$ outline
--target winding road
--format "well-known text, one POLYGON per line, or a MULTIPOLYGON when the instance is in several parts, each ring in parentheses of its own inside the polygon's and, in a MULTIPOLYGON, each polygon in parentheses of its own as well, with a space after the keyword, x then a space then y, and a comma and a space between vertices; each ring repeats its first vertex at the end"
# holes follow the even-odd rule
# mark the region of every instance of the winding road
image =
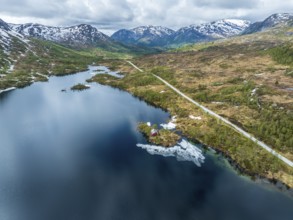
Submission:
MULTIPOLYGON (((189 97, 176 88, 160 77, 154 74, 151 74, 158 79, 178 94, 201 109, 206 113, 220 120, 231 127, 238 132, 247 138, 253 141, 258 145, 270 153, 278 158, 291 167, 293 167, 293 162, 285 157, 278 153, 270 147, 263 142, 257 139, 252 135, 248 133, 242 129, 216 113, 200 104, 189 97)), ((127 62, 140 72, 144 72, 144 71, 128 60, 127 62)))

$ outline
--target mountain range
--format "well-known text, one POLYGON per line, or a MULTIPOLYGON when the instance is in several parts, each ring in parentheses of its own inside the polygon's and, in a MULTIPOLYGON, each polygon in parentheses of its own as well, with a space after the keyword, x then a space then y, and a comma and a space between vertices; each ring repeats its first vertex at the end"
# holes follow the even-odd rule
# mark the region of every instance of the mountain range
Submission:
POLYGON ((187 27, 183 27, 176 31, 165 27, 157 26, 143 26, 128 30, 126 29, 119 30, 110 37, 104 34, 91 25, 82 24, 69 27, 55 27, 32 23, 24 24, 9 24, 0 19, 0 42, 2 47, 7 49, 11 41, 11 37, 17 38, 18 40, 25 41, 30 38, 34 38, 43 40, 50 41, 74 48, 90 48, 99 47, 108 49, 119 48, 128 48, 134 45, 156 47, 166 47, 174 45, 178 45, 210 41, 227 38, 243 34, 249 34, 266 30, 266 29, 281 25, 293 25, 293 14, 284 13, 282 14, 274 14, 261 22, 252 23, 246 20, 230 19, 225 19, 209 23, 198 25, 191 25, 187 27))
POLYGON ((187 27, 180 28, 179 30, 175 31, 171 29, 159 26, 144 26, 128 30, 125 29, 119 30, 112 35, 111 38, 121 43, 154 46, 164 46, 179 45, 191 43, 196 43, 209 41, 213 41, 219 39, 223 39, 239 35, 256 33, 281 25, 293 25, 293 15, 288 13, 280 13, 278 14, 273 14, 263 21, 252 23, 246 20, 232 19, 226 19, 198 25, 191 25, 187 27))
POLYGON ((230 37, 241 34, 245 29, 249 27, 250 23, 249 21, 232 19, 225 19, 213 22, 199 25, 191 25, 187 27, 182 28, 177 31, 167 28, 159 26, 144 26, 128 30, 123 29, 116 32, 110 37, 117 41, 124 43, 128 43, 144 45, 155 46, 165 46, 175 44, 180 44, 201 42, 230 37))

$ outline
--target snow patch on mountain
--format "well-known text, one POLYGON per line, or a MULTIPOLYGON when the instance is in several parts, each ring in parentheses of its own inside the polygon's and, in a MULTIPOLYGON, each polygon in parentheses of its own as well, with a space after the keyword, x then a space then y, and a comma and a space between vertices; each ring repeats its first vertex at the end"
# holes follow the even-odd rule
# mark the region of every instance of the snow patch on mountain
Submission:
POLYGON ((154 26, 150 25, 148 26, 143 26, 135 28, 130 30, 131 31, 135 34, 140 38, 140 37, 144 37, 144 35, 151 35, 159 37, 163 37, 172 35, 175 31, 172 30, 168 28, 160 26, 154 26))
POLYGON ((15 47, 15 42, 22 44, 27 51, 30 50, 29 40, 20 34, 14 31, 7 23, 0 19, 0 49, 2 50, 3 56, 0 57, 1 59, 1 63, 4 65, 1 65, 0 70, 5 71, 9 73, 13 72, 14 68, 14 63, 15 65, 16 60, 14 60, 10 57, 12 50, 14 44, 15 47))
POLYGON ((4 51, 6 51, 6 53, 9 53, 10 47, 14 37, 21 41, 25 43, 26 44, 30 41, 26 39, 25 38, 25 37, 11 29, 5 22, 0 19, 0 40, 1 46, 5 47, 4 48, 4 51))
POLYGON ((164 40, 176 32, 173 30, 165 27, 159 26, 154 26, 150 25, 148 26, 142 26, 134 28, 129 30, 123 29, 116 32, 111 36, 112 39, 123 43, 136 44, 143 44, 152 45, 154 46, 161 45, 164 40))
POLYGON ((192 25, 187 28, 192 29, 204 35, 206 35, 215 38, 224 38, 231 37, 237 35, 238 35, 244 31, 250 24, 250 22, 245 20, 231 19, 224 19, 222 20, 221 20, 209 23, 198 25, 192 25))

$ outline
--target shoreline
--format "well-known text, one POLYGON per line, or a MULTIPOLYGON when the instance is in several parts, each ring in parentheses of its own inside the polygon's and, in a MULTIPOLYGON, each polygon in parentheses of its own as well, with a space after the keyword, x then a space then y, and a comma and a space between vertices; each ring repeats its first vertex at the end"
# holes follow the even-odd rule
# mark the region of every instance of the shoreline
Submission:
POLYGON ((87 68, 82 69, 77 72, 72 72, 60 75, 61 74, 48 74, 50 75, 36 74, 42 76, 46 78, 46 81, 33 81, 29 83, 27 83, 21 86, 17 87, 14 87, 16 86, 5 88, 7 89, 0 90, 0 94, 10 91, 18 89, 27 87, 35 83, 40 82, 46 82, 52 77, 64 77, 77 74, 86 72, 91 70, 91 67, 98 67, 99 65, 97 64, 95 65, 88 65, 87 68))
MULTIPOLYGON (((289 195, 291 197, 293 197, 293 193, 291 191, 293 188, 288 185, 280 180, 275 178, 269 178, 263 175, 252 173, 248 170, 245 169, 235 160, 226 152, 220 149, 204 144, 204 142, 198 139, 195 139, 183 133, 182 137, 194 143, 200 143, 202 146, 203 150, 207 150, 210 148, 214 150, 216 154, 221 156, 226 159, 235 172, 242 176, 247 177, 252 181, 268 187, 272 186, 274 188, 289 195)), ((133 96, 151 105, 161 109, 167 112, 171 115, 169 111, 168 110, 163 108, 159 105, 155 105, 155 103, 150 102, 146 100, 142 97, 135 96, 134 94, 127 90, 126 89, 118 88, 120 90, 127 92, 133 96)), ((4 90, 0 90, 0 94, 17 89, 16 87, 11 87, 4 90)), ((116 88, 110 85, 106 85, 114 88, 116 88)), ((179 132, 183 132, 180 130, 179 128, 179 132)), ((76 74, 79 73, 78 71, 76 74)))
MULTIPOLYGON (((229 163, 238 173, 239 171, 242 176, 242 174, 249 177, 250 178, 254 181, 256 181, 259 179, 263 179, 267 180, 275 187, 279 190, 282 190, 282 188, 287 188, 287 190, 293 189, 293 187, 287 184, 281 180, 277 178, 273 177, 271 178, 265 175, 260 174, 251 172, 248 170, 242 167, 237 161, 238 160, 233 159, 231 155, 223 150, 214 146, 212 148, 211 146, 206 144, 202 141, 200 139, 196 139, 193 137, 191 137, 182 130, 180 128, 178 131, 182 132, 183 136, 181 137, 185 137, 190 141, 197 142, 201 144, 206 148, 210 147, 214 150, 219 154, 229 161, 229 163), (276 183, 282 183, 280 184, 284 187, 278 187, 276 183)), ((169 111, 158 104, 152 102, 147 100, 142 96, 137 96, 135 95, 130 91, 125 88, 122 88, 116 87, 110 84, 103 84, 113 88, 117 88, 123 91, 125 91, 137 98, 138 98, 151 105, 161 109, 167 112, 171 115, 170 111, 169 111)), ((17 89, 16 87, 11 87, 4 90, 0 90, 0 94, 17 89)), ((90 66, 92 66, 93 65, 89 65, 87 70, 85 71, 73 73, 75 74, 84 72, 88 71, 90 66)))
POLYGON ((204 152, 211 152, 215 155, 219 155, 225 159, 228 163, 231 168, 234 171, 239 175, 247 178, 255 183, 268 187, 268 186, 285 193, 286 194, 291 198, 293 198, 293 187, 291 187, 287 184, 280 180, 276 178, 270 178, 260 174, 256 174, 249 171, 244 168, 226 152, 220 149, 216 148, 212 146, 205 145, 201 140, 194 139, 194 138, 183 135, 182 134, 182 138, 184 138, 191 142, 196 144, 200 144, 203 151, 204 152))

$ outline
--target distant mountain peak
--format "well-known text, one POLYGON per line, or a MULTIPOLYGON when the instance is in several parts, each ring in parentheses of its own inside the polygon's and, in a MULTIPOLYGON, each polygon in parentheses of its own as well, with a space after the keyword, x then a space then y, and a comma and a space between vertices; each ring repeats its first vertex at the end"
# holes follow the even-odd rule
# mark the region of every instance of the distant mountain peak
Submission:
POLYGON ((200 42, 211 41, 217 39, 226 38, 238 35, 242 33, 250 24, 250 22, 246 20, 234 19, 223 19, 221 20, 215 21, 198 25, 192 25, 179 29, 173 36, 171 40, 171 44, 197 43, 200 42))
POLYGON ((141 35, 150 33, 157 36, 170 35, 176 31, 173 30, 165 27, 159 26, 148 25, 146 26, 142 26, 134 28, 129 31, 131 31, 135 32, 137 34, 141 34, 141 35))
POLYGON ((264 23, 266 23, 272 26, 274 25, 278 25, 278 24, 286 22, 292 19, 293 19, 293 14, 285 13, 278 13, 274 14, 270 16, 266 19, 265 18, 264 23))
POLYGON ((259 32, 275 27, 279 25, 288 25, 289 23, 293 23, 293 14, 287 13, 277 13, 270 16, 263 21, 261 22, 256 22, 251 25, 244 31, 244 34, 249 34, 257 32, 259 32))
POLYGON ((189 28, 193 29, 198 32, 204 35, 206 35, 215 38, 224 38, 233 36, 237 35, 241 33, 251 24, 250 21, 237 19, 224 19, 216 21, 215 21, 198 25, 192 25, 186 28, 185 29, 185 30, 189 28))
POLYGON ((291 13, 276 13, 272 15, 267 18, 283 19, 286 20, 284 19, 288 19, 293 16, 293 14, 291 13))
POLYGON ((218 22, 222 22, 234 24, 240 26, 246 26, 250 24, 251 24, 251 22, 247 20, 237 19, 223 19, 218 22))

